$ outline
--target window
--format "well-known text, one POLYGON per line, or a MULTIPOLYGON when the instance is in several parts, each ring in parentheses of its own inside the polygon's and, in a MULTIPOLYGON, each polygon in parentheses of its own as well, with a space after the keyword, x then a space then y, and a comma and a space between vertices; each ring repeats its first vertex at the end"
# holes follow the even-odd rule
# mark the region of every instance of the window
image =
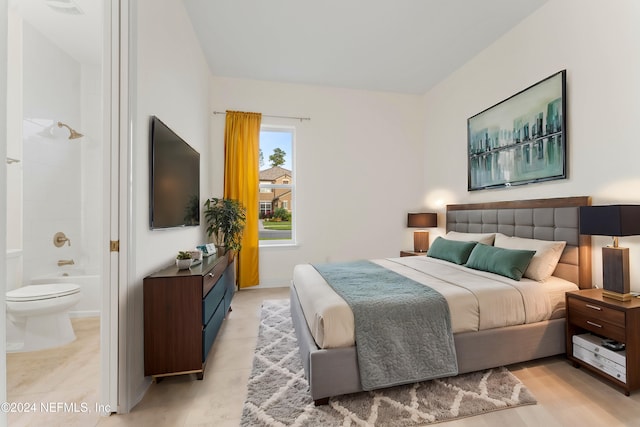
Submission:
POLYGON ((272 211, 272 203, 270 202, 262 202, 261 200, 260 205, 260 219, 270 216, 272 211))
POLYGON ((295 136, 295 128, 263 125, 260 132, 259 175, 259 209, 261 226, 259 230, 260 246, 270 246, 294 243, 295 229, 294 191, 295 175, 293 161, 293 155, 295 136))

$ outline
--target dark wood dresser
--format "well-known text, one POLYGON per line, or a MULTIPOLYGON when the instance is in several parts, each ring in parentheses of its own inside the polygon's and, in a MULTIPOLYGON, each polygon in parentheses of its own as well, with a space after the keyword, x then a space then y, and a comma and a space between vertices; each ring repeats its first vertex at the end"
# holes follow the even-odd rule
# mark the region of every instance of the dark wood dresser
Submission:
POLYGON ((179 270, 174 266, 163 269, 145 278, 143 284, 144 300, 144 368, 146 376, 152 376, 156 381, 165 376, 195 373, 198 379, 203 378, 207 356, 230 306, 235 289, 235 265, 233 252, 220 256, 214 255, 203 259, 201 264, 193 266, 187 270, 179 270))

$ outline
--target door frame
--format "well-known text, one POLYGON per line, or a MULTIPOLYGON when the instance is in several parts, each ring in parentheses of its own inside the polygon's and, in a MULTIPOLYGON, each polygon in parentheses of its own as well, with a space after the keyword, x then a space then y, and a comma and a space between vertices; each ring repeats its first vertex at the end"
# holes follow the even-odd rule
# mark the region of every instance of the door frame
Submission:
MULTIPOLYGON (((7 0, 0 0, 0 71, 0 75, 7 76, 8 46, 8 4, 7 0)), ((7 402, 6 348, 6 328, 0 328, 0 402, 7 402)), ((6 252, 7 242, 6 232, 7 216, 7 193, 6 184, 0 187, 0 199, 1 203, 0 216, 0 247, 4 247, 6 252)), ((7 119, 7 106, 5 101, 0 104, 0 139, 5 143, 0 143, 0 157, 6 157, 7 119)), ((6 280, 0 280, 0 299, 2 302, 0 305, 0 318, 6 319, 6 306, 5 302, 6 284, 6 280)), ((7 100, 7 78, 0 79, 0 99, 7 100)), ((6 255, 0 259, 0 277, 6 278, 6 255)), ((3 177, 3 182, 7 183, 7 172, 6 163, 0 162, 0 176, 3 177)), ((0 426, 7 425, 7 415, 5 411, 0 411, 0 426)))
POLYGON ((104 29, 103 52, 103 104, 104 144, 103 155, 106 162, 103 185, 103 200, 106 216, 103 222, 103 283, 100 337, 100 354, 101 372, 99 396, 99 411, 105 416, 115 412, 120 412, 118 391, 119 327, 119 283, 120 253, 117 246, 113 247, 111 242, 119 242, 119 210, 120 130, 120 78, 120 25, 121 21, 119 0, 105 0, 103 4, 103 25, 104 29))

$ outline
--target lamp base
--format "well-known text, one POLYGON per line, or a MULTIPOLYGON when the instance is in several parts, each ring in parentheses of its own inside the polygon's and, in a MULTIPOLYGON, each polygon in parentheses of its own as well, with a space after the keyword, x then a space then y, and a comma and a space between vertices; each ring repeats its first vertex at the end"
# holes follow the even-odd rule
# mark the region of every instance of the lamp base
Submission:
POLYGON ((603 271, 603 296, 621 301, 627 301, 631 299, 630 288, 629 259, 629 249, 621 247, 602 247, 603 271))
POLYGON ((620 301, 630 301, 633 297, 631 293, 627 293, 623 294, 616 292, 603 289, 602 291, 602 295, 604 298, 608 298, 613 299, 620 301))
POLYGON ((427 252, 429 248, 429 231, 419 230, 414 232, 414 252, 427 252))

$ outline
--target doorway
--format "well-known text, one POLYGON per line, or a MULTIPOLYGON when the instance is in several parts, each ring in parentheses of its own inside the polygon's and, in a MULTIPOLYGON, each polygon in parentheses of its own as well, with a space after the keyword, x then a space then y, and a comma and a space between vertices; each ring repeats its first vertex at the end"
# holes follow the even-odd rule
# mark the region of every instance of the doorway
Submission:
POLYGON ((6 290, 37 284, 74 284, 80 287, 80 299, 68 311, 77 339, 71 343, 32 351, 22 351, 20 329, 10 331, 3 343, 7 352, 6 401, 32 402, 38 405, 60 402, 75 410, 96 415, 117 411, 117 319, 117 256, 110 249, 114 225, 112 212, 117 211, 117 194, 111 192, 112 171, 117 169, 117 157, 112 156, 119 132, 114 132, 113 107, 118 99, 111 89, 118 73, 114 73, 112 35, 117 22, 117 2, 109 0, 9 0, 7 8, 7 150, 6 227, 7 271, 6 290))

